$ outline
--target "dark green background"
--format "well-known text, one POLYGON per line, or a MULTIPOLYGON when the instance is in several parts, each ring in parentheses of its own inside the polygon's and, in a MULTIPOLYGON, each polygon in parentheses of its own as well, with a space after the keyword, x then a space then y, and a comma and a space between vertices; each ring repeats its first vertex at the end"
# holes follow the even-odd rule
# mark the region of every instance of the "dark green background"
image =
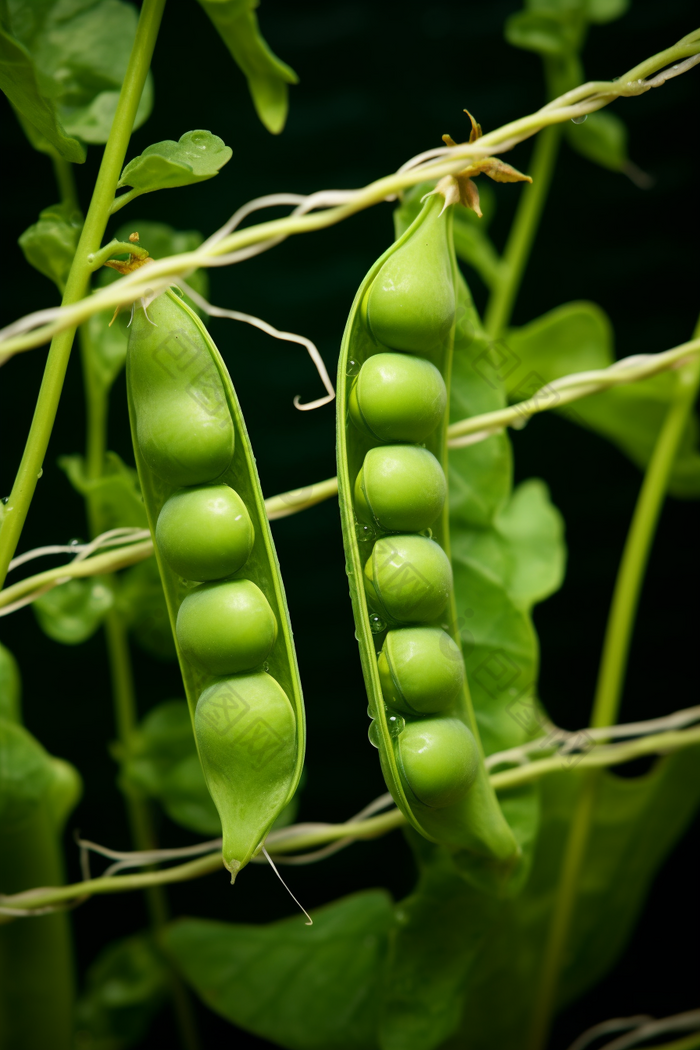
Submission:
MULTIPOLYGON (((264 1, 259 17, 268 42, 299 74, 286 131, 274 139, 257 122, 243 81, 197 4, 171 0, 154 60, 155 114, 135 135, 129 157, 156 141, 205 126, 233 148, 233 159, 213 183, 147 196, 116 218, 137 227, 141 217, 210 233, 245 200, 270 192, 356 187, 389 172, 449 132, 459 141, 467 136, 466 105, 488 131, 541 105, 544 89, 538 58, 504 44, 501 23, 519 4, 505 1, 418 3, 264 1)), ((629 125, 632 158, 656 180, 647 192, 563 149, 544 221, 513 317, 521 324, 572 298, 591 298, 610 312, 620 355, 664 350, 690 337, 697 311, 698 179, 691 162, 700 106, 700 69, 615 110, 629 125)), ((586 723, 614 574, 641 475, 604 441, 548 415, 513 434, 517 478, 543 476, 566 520, 570 559, 564 589, 535 613, 543 649, 541 694, 556 721, 572 729, 586 723)), ((344 820, 384 789, 374 751, 366 740, 366 702, 353 633, 336 508, 330 503, 273 526, 289 598, 309 716, 308 773, 301 819, 344 820)), ((82 770, 87 792, 70 826, 116 849, 130 846, 107 744, 114 734, 102 636, 73 651, 44 638, 27 610, 0 622, 0 635, 21 661, 27 725, 53 753, 69 758, 82 770)), ((333 375, 344 321, 358 283, 392 237, 391 207, 384 204, 333 229, 291 241, 250 263, 212 273, 212 302, 252 313, 316 340, 333 375)), ((319 397, 321 387, 303 350, 231 322, 213 321, 211 329, 232 373, 247 420, 266 496, 335 474, 333 407, 302 415, 292 407, 292 396, 319 397)), ((663 515, 645 587, 622 715, 623 720, 650 717, 695 703, 699 505, 669 501, 663 515)), ((563 1050, 584 1027, 612 1016, 649 1012, 658 1016, 695 1007, 697 985, 685 948, 697 935, 697 899, 691 834, 658 877, 643 924, 614 974, 559 1020, 551 1046, 563 1050)), ((18 236, 57 195, 48 160, 32 152, 4 105, 3 322, 58 301, 52 286, 28 267, 15 243, 18 236)), ((86 534, 82 505, 56 466, 58 454, 80 451, 84 442, 81 384, 76 354, 20 551, 86 534)), ((591 32, 583 58, 589 78, 610 78, 695 28, 698 5, 690 0, 636 0, 625 19, 591 32)), ((398 896, 411 889, 411 857, 399 833, 370 844, 356 846, 317 866, 287 869, 294 891, 308 908, 363 887, 386 885, 398 896)), ((260 923, 291 913, 294 907, 268 868, 251 867, 231 890, 223 874, 170 890, 173 911, 260 923)), ((43 348, 16 358, 3 370, 0 397, 0 490, 9 491, 27 431, 45 357, 43 348)), ((146 915, 139 895, 94 899, 74 914, 80 964, 86 965, 105 941, 144 926, 146 915)), ((140 709, 181 693, 177 670, 134 652, 140 709)), ((115 387, 109 445, 132 463, 122 379, 115 387)), ((502 247, 521 187, 498 186, 494 239, 502 247)), ((83 204, 87 204, 101 153, 94 147, 77 175, 83 204)), ((226 1023, 201 1011, 207 1046, 233 1037, 226 1023)), ((195 839, 162 818, 162 844, 185 844, 195 839)), ((507 159, 527 172, 531 145, 525 143, 507 159)), ((78 879, 77 850, 68 841, 70 878, 78 879)), ((157 1034, 163 1044, 172 1037, 164 1017, 157 1034)), ((236 1046, 269 1045, 241 1034, 236 1046)), ((480 305, 485 291, 476 278, 471 283, 480 305)))

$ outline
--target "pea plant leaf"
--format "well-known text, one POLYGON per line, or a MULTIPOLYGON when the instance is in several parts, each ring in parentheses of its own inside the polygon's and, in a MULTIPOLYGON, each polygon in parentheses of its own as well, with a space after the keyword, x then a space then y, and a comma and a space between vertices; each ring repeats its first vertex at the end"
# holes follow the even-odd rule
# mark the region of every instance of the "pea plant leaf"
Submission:
POLYGON ((76 251, 83 223, 83 218, 80 212, 65 204, 58 204, 45 209, 40 213, 38 221, 23 232, 18 241, 28 263, 55 283, 60 292, 64 289, 66 279, 76 251))
MULTIPOLYGON (((120 0, 99 0, 95 3, 71 5, 69 9, 56 0, 38 0, 32 6, 32 18, 24 17, 21 5, 7 5, 5 28, 0 45, 0 83, 19 115, 33 146, 46 152, 55 152, 69 161, 82 162, 86 157, 81 142, 102 143, 107 142, 135 35, 138 16, 135 6, 120 0)), ((148 118, 152 105, 152 80, 148 78, 135 120, 136 128, 148 118)))
POLYGON ((217 136, 206 130, 195 130, 182 135, 178 142, 167 140, 151 145, 126 165, 118 183, 118 187, 132 187, 130 197, 162 189, 180 187, 212 179, 232 157, 232 150, 217 136))
POLYGON ((78 645, 86 641, 97 631, 114 600, 113 591, 99 578, 75 579, 56 587, 33 602, 33 609, 38 623, 44 633, 55 641, 65 645, 78 645))
POLYGON ((146 1035, 151 1021, 166 997, 168 988, 167 967, 148 934, 141 933, 110 943, 95 959, 87 971, 85 986, 76 1006, 76 1027, 80 1034, 80 1046, 90 1050, 119 1050, 139 1043, 146 1035))
POLYGON ((116 453, 108 452, 105 457, 103 472, 99 477, 92 478, 87 475, 84 458, 78 455, 60 456, 58 462, 59 466, 65 473, 73 488, 81 495, 91 500, 105 531, 120 527, 147 528, 148 523, 135 469, 126 465, 116 453))
POLYGON ((153 557, 130 568, 120 575, 116 602, 134 639, 143 650, 160 660, 167 661, 177 659, 172 630, 157 564, 153 557))
POLYGON ((288 1050, 372 1050, 378 1046, 376 1034, 382 989, 379 977, 386 956, 388 931, 395 921, 391 897, 383 890, 371 890, 346 897, 311 913, 315 925, 307 928, 302 916, 258 926, 190 919, 177 920, 164 930, 165 949, 187 981, 209 1007, 233 1023, 288 1050))
POLYGON ((299 82, 296 73, 273 53, 261 35, 255 10, 260 0, 199 0, 234 60, 246 78, 255 109, 263 125, 274 135, 283 131, 288 111, 288 85, 299 82))
POLYGON ((141 723, 130 744, 128 752, 123 758, 120 779, 122 783, 135 787, 147 796, 158 800, 172 820, 190 830, 214 837, 221 834, 221 826, 217 811, 207 789, 197 754, 188 706, 184 700, 170 700, 159 704, 149 712, 141 723))
POLYGON ((19 669, 16 661, 10 650, 0 643, 0 718, 12 722, 21 722, 21 679, 19 669))
MULTIPOLYGON (((612 327, 605 313, 593 303, 573 302, 557 308, 520 328, 510 330, 505 337, 504 352, 507 356, 506 377, 509 399, 517 403, 528 399, 554 379, 570 373, 607 367, 614 362, 612 327)), ((610 389, 583 399, 558 411, 568 420, 592 430, 609 440, 642 469, 648 464, 658 434, 675 391, 676 373, 667 372, 643 381, 610 389)), ((669 482, 670 494, 686 498, 698 498, 700 494, 700 452, 698 448, 698 419, 692 417, 685 432, 669 482)))

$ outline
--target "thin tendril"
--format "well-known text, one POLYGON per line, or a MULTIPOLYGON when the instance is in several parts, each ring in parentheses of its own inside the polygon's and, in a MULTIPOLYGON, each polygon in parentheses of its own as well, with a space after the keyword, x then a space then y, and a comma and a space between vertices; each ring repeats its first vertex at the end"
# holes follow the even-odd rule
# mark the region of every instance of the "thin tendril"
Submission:
POLYGON ((301 411, 309 411, 327 404, 335 398, 335 391, 319 351, 313 342, 305 337, 294 333, 280 331, 265 321, 252 315, 215 306, 211 304, 185 282, 180 280, 180 285, 189 297, 203 310, 211 316, 221 317, 248 323, 276 339, 296 343, 306 348, 328 393, 325 397, 304 404, 300 403, 299 395, 294 397, 294 406, 301 411))
POLYGON ((313 921, 307 911, 291 891, 279 872, 275 864, 263 845, 262 851, 276 875, 289 894, 301 910, 306 916, 309 921, 304 924, 308 926, 313 925, 313 921))

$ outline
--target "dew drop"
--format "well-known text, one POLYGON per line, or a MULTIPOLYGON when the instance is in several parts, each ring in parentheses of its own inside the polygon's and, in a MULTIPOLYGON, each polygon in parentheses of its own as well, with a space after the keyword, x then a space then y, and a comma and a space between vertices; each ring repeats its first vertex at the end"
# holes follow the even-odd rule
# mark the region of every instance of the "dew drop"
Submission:
POLYGON ((37 479, 40 479, 43 475, 43 466, 39 471, 37 475, 37 479))
POLYGON ((433 538, 433 533, 431 528, 427 528, 427 529, 420 531, 420 535, 426 538, 431 539, 433 538))
POLYGON ((73 537, 69 540, 67 545, 71 547, 76 547, 82 545, 83 541, 82 539, 73 537))
POLYGON ((373 747, 379 748, 380 732, 376 722, 372 721, 368 730, 368 738, 373 747))
POLYGON ((387 718, 389 732, 392 738, 397 738, 405 728, 405 719, 399 715, 392 715, 387 718))
POLYGON ((0 503, 1 501, 3 505, 7 505, 9 502, 10 496, 6 496, 1 498, 0 503))
POLYGON ((370 628, 373 634, 378 634, 382 632, 386 629, 386 622, 376 613, 374 614, 370 614, 369 618, 370 628))
POLYGON ((351 377, 358 375, 361 367, 359 363, 355 359, 350 359, 347 363, 346 371, 346 375, 351 377))
POLYGON ((572 122, 576 124, 581 124, 585 122, 587 118, 587 113, 577 117, 571 118, 572 122))
POLYGON ((374 529, 370 526, 365 524, 356 523, 355 528, 357 539, 359 543, 364 543, 373 541, 375 537, 374 529))
POLYGON ((373 712, 370 706, 368 704, 367 711, 367 715, 370 719, 371 721, 374 717, 373 712))

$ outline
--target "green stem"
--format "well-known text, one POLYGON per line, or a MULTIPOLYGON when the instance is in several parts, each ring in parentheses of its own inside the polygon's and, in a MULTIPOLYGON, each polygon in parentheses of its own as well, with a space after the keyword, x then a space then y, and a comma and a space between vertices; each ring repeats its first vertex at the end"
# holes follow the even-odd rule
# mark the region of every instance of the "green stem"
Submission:
MULTIPOLYGON (((695 400, 700 382, 700 360, 694 360, 679 370, 676 393, 660 431, 640 490, 617 577, 605 638, 591 721, 594 727, 614 724, 617 719, 631 637, 644 575, 673 464, 695 400)), ((528 1047, 537 1050, 545 1046, 555 1008, 558 983, 578 890, 579 878, 590 833, 597 786, 601 773, 593 770, 584 779, 565 848, 544 958, 528 1047)), ((700 335, 700 321, 694 335, 700 335)))
MULTIPOLYGON (((91 271, 88 256, 99 249, 105 230, 120 173, 124 162, 136 113, 150 64, 166 0, 144 0, 139 19, 136 35, 110 135, 103 156, 93 195, 74 260, 66 284, 63 305, 75 303, 86 295, 91 271)), ((15 482, 8 502, 0 538, 0 587, 4 582, 9 563, 15 552, 43 464, 59 403, 76 328, 68 328, 56 336, 52 342, 29 434, 15 482)))
POLYGON ((561 125, 553 125, 540 132, 535 144, 531 168, 532 184, 524 187, 516 215, 500 265, 497 281, 488 302, 484 324, 487 334, 496 339, 508 325, 536 234, 553 175, 562 133, 561 125))
POLYGON ((52 158, 55 177, 58 185, 62 203, 72 208, 77 210, 79 205, 72 164, 55 154, 52 158))

